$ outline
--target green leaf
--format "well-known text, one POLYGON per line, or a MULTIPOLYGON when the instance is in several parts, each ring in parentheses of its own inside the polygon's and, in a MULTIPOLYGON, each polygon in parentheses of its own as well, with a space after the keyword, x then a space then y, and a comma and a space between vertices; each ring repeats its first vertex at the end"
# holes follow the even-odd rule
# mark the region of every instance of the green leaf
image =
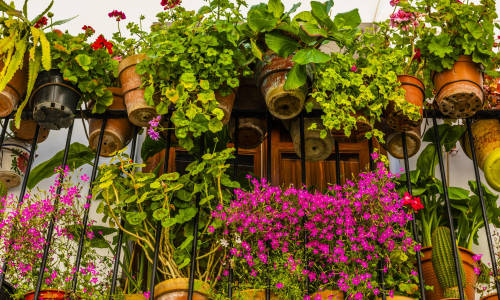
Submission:
POLYGON ((216 118, 211 118, 208 124, 208 128, 212 133, 216 133, 221 131, 224 125, 221 121, 216 118))
POLYGON ((187 248, 189 246, 190 246, 193 240, 193 236, 191 235, 192 236, 188 236, 184 241, 177 249, 178 250, 183 250, 187 248))
POLYGON ((74 19, 78 17, 78 15, 75 16, 70 18, 69 18, 61 20, 56 21, 51 24, 51 27, 62 25, 73 20, 74 19))
POLYGON ((258 58, 260 60, 262 60, 263 56, 263 54, 259 47, 257 46, 256 42, 252 39, 250 40, 251 44, 251 50, 254 56, 258 58))
POLYGON ((190 193, 185 190, 179 190, 176 194, 177 198, 183 201, 188 202, 191 200, 191 193, 190 193))
POLYGON ((84 71, 88 71, 90 67, 89 67, 92 62, 92 58, 89 56, 84 54, 80 54, 75 57, 75 60, 80 66, 84 71))
POLYGON ((269 0, 268 7, 269 12, 273 13, 274 17, 279 18, 281 17, 284 12, 284 4, 280 1, 282 0, 269 0))
POLYGON ((165 218, 167 219, 162 219, 161 223, 163 228, 168 228, 176 224, 177 222, 178 221, 174 218, 165 218))
POLYGON ((180 265, 179 263, 178 269, 181 269, 189 265, 190 263, 190 259, 189 257, 185 257, 182 263, 180 265))
POLYGON ((417 160, 417 169, 420 170, 421 177, 424 179, 430 177, 434 177, 436 165, 438 162, 435 144, 429 144, 422 152, 419 156, 417 160))
POLYGON ((265 35, 265 41, 267 46, 273 51, 277 54, 282 57, 287 57, 297 50, 299 43, 295 40, 291 38, 276 31, 271 32, 265 35))
POLYGON ((459 200, 468 199, 469 197, 469 191, 465 189, 457 187, 448 187, 448 191, 449 199, 454 200, 459 200))
MULTIPOLYGON (((48 160, 40 164, 31 171, 28 181, 27 186, 30 189, 34 188, 39 182, 54 175, 54 169, 61 165, 63 162, 64 150, 61 150, 48 160)), ((71 144, 69 149, 68 156, 67 164, 71 170, 76 169, 86 164, 92 164, 92 161, 96 154, 88 147, 82 144, 76 142, 71 144)))
POLYGON ((336 15, 333 22, 338 29, 346 29, 347 26, 350 30, 351 29, 358 27, 361 23, 361 17, 360 17, 358 9, 354 9, 352 10, 344 13, 340 13, 336 15))
POLYGON ((255 32, 265 32, 270 31, 275 28, 279 20, 279 19, 275 17, 272 13, 268 11, 267 5, 263 3, 256 5, 252 6, 248 13, 247 18, 248 24, 251 29, 255 32))
POLYGON ((284 88, 286 90, 290 90, 297 89, 305 85, 307 81, 306 66, 297 64, 292 67, 292 69, 288 72, 287 77, 287 79, 284 88))
POLYGON ((179 212, 176 217, 178 223, 181 224, 185 223, 189 221, 196 215, 197 211, 197 209, 193 207, 191 207, 184 209, 180 209, 179 212))
POLYGON ((165 149, 167 145, 166 146, 166 141, 162 139, 160 139, 156 141, 152 139, 147 135, 142 145, 141 152, 141 157, 143 161, 147 161, 147 159, 151 157, 165 149))
POLYGON ((127 212, 125 216, 127 221, 132 225, 135 226, 140 224, 145 220, 147 216, 146 212, 127 212))
POLYGON ((482 36, 483 31, 480 24, 479 23, 471 22, 467 22, 466 25, 467 29, 475 39, 480 39, 482 36))
POLYGON ((450 41, 450 37, 445 33, 443 33, 438 36, 434 36, 431 40, 430 44, 428 46, 429 51, 433 54, 441 58, 442 58, 446 57, 444 56, 453 52, 453 47, 449 45, 450 41))
POLYGON ((293 58, 293 62, 298 63, 296 64, 304 65, 312 63, 316 63, 320 64, 328 62, 330 60, 330 56, 329 55, 324 53, 317 49, 313 48, 307 48, 299 51, 295 54, 293 58))
POLYGON ((171 173, 163 174, 159 177, 159 180, 164 181, 174 181, 178 179, 179 179, 180 176, 179 173, 175 172, 171 173))
POLYGON ((313 37, 327 37, 328 34, 326 30, 320 27, 316 24, 312 23, 301 23, 301 28, 308 36, 313 37))
POLYGON ((330 29, 333 28, 334 24, 329 15, 328 5, 321 3, 317 1, 311 1, 311 10, 313 15, 320 25, 325 26, 330 29))
POLYGON ((168 218, 169 214, 168 210, 164 208, 160 208, 153 212, 153 218, 158 221, 162 221, 163 219, 168 218))

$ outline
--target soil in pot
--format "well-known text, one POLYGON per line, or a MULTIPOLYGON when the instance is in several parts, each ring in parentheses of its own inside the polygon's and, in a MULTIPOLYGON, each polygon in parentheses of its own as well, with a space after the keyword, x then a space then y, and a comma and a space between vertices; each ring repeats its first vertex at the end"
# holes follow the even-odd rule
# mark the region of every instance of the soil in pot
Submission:
MULTIPOLYGON (((155 296, 154 300, 183 300, 187 299, 188 294, 189 282, 189 278, 179 278, 177 279, 172 279, 161 282, 155 286, 155 296)), ((208 300, 210 288, 207 284, 200 281, 195 280, 194 289, 193 300, 208 300)))
MULTIPOLYGON (((425 98, 425 87, 423 83, 417 78, 413 76, 405 75, 401 75, 397 77, 401 84, 401 88, 405 90, 405 98, 407 102, 415 105, 420 108, 420 114, 422 117, 423 111, 423 105, 425 98)), ((405 116, 402 110, 398 110, 393 102, 390 102, 385 111, 384 114, 387 125, 392 129, 399 131, 404 131, 409 130, 414 127, 420 126, 422 119, 415 121, 410 120, 407 116, 405 116)))
POLYGON ((313 294, 311 297, 311 299, 318 299, 318 294, 321 298, 319 299, 324 300, 343 300, 344 298, 344 293, 340 291, 336 290, 332 291, 330 290, 326 290, 324 291, 318 292, 313 294))
POLYGON ((147 127, 149 121, 153 119, 156 115, 156 109, 146 103, 144 96, 144 89, 140 88, 142 84, 141 75, 136 73, 136 65, 147 56, 143 54, 138 54, 136 55, 130 56, 122 60, 119 65, 119 77, 121 84, 128 115, 130 122, 135 125, 141 127, 147 127))
POLYGON ((41 127, 56 130, 69 127, 72 124, 77 105, 81 96, 79 91, 69 82, 65 80, 59 70, 41 71, 37 78, 33 92, 30 100, 33 110, 33 119, 39 123, 41 127))
MULTIPOLYGON (((319 161, 327 159, 333 151, 334 145, 334 138, 329 134, 324 138, 321 138, 320 131, 323 127, 322 122, 320 118, 304 118, 304 128, 305 156, 306 160, 313 161, 319 161), (314 122, 317 126, 315 130, 309 129, 314 122)), ((293 143, 296 154, 301 157, 300 119, 296 118, 285 125, 289 130, 293 143)))
MULTIPOLYGON (((385 143, 383 146, 392 156, 399 159, 403 159, 404 157, 403 141, 402 136, 403 136, 402 132, 396 131, 390 129, 385 132, 385 143)), ((406 142, 408 154, 409 158, 415 155, 419 150, 421 146, 421 135, 420 126, 411 128, 409 131, 406 131, 406 142)))
MULTIPOLYGON (((443 299, 443 291, 435 274, 434 268, 432 264, 432 247, 426 247, 421 249, 422 259, 422 268, 425 285, 434 286, 434 291, 426 291, 426 299, 433 300, 439 300, 443 299)), ((465 274, 464 288, 466 299, 475 299, 475 286, 477 278, 474 272, 474 268, 478 266, 473 259, 474 253, 464 248, 459 247, 460 255, 461 256, 465 274)))
MULTIPOLYGON (((25 63, 22 69, 17 70, 13 77, 7 85, 4 90, 0 92, 0 117, 4 117, 10 114, 17 106, 21 98, 24 94, 26 92, 28 79, 27 74, 27 69, 26 58, 25 63)), ((4 62, 0 60, 0 70, 4 68, 4 62)))
POLYGON ((236 94, 237 93, 233 92, 231 94, 224 96, 221 93, 217 92, 215 94, 216 99, 219 103, 219 108, 224 112, 224 116, 222 120, 221 120, 223 124, 227 124, 229 122, 233 108, 235 100, 236 94))
POLYGON ((266 104, 269 111, 272 115, 280 119, 286 120, 291 119, 299 115, 303 108, 307 92, 307 86, 292 90, 285 90, 284 87, 288 73, 293 66, 292 57, 284 58, 280 57, 272 51, 267 51, 263 61, 257 68, 258 80, 258 85, 261 92, 265 99, 266 104))
MULTIPOLYGON (((234 293, 233 299, 238 300, 265 300, 266 298, 266 291, 263 289, 248 289, 250 290, 236 291, 234 293)), ((270 299, 273 300, 279 300, 280 298, 273 293, 271 293, 271 295, 270 299)))
MULTIPOLYGON (((39 293, 38 299, 41 300, 46 300, 50 299, 57 300, 65 300, 70 299, 66 292, 61 290, 51 289, 44 289, 46 290, 41 290, 39 293)), ((35 291, 33 291, 25 295, 24 300, 34 300, 34 297, 35 291)))
MULTIPOLYGON (((127 118, 114 119, 112 118, 107 120, 104 132, 100 155, 102 156, 109 157, 115 152, 124 148, 129 143, 132 138, 133 132, 133 126, 127 118)), ((96 151, 98 143, 103 120, 101 119, 89 119, 89 145, 92 150, 96 151)), ((125 110, 126 108, 121 90, 121 88, 108 88, 113 93, 114 101, 108 109, 113 110, 125 110)))
POLYGON ((452 118, 465 118, 474 115, 478 110, 482 109, 484 101, 484 94, 482 89, 483 85, 483 76, 480 65, 473 62, 471 56, 460 56, 458 60, 454 65, 452 69, 433 74, 435 97, 436 103, 439 109, 443 114, 452 118))
MULTIPOLYGON (((12 120, 10 123, 10 128, 16 138, 27 142, 28 143, 32 143, 36 132, 37 122, 33 120, 21 120, 20 127, 19 129, 15 128, 14 122, 12 120)), ((48 137, 50 130, 46 128, 40 127, 38 136, 37 143, 41 143, 45 141, 48 137)))
MULTIPOLYGON (((485 177, 490 187, 500 192, 500 120, 492 119, 486 120, 476 120, 471 126, 472 134, 474 138, 474 144, 478 166, 484 171, 485 177)), ((462 147, 467 155, 472 158, 470 147, 468 132, 466 131, 461 142, 462 147)))
POLYGON ((21 140, 13 139, 7 139, 4 143, 0 151, 0 180, 4 183, 7 188, 13 188, 19 185, 26 172, 29 156, 29 145, 21 140))

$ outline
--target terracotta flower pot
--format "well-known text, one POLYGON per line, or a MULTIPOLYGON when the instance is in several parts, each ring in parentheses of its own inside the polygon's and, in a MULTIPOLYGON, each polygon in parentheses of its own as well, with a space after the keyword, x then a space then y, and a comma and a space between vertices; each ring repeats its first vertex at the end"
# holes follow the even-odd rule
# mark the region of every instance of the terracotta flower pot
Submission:
MULTIPOLYGON (((265 300, 266 298, 266 291, 263 289, 248 289, 250 290, 236 291, 234 293, 233 299, 238 300, 265 300)), ((271 293, 271 295, 270 299, 273 300, 279 300, 280 298, 273 293, 271 293)))
MULTIPOLYGON (((104 132, 100 155, 102 156, 109 157, 115 152, 124 148, 129 143, 132 138, 133 132, 133 126, 127 118, 114 119, 112 118, 107 120, 104 132)), ((90 133, 89 138, 89 145, 92 150, 96 151, 98 145, 101 128, 103 120, 99 119, 89 119, 89 129, 90 133)), ((126 108, 121 90, 121 88, 108 88, 113 94, 114 99, 112 104, 107 108, 111 110, 125 110, 126 108)))
MULTIPOLYGON (((401 75, 397 77, 401 84, 401 88, 405 90, 405 98, 407 102, 415 105, 420 108, 420 115, 423 116, 423 105, 425 98, 425 87, 423 83, 417 78, 412 76, 406 75, 401 75)), ((393 102, 390 102, 384 113, 385 119, 388 126, 392 129, 400 131, 404 131, 409 130, 413 127, 420 126, 422 119, 421 117, 418 121, 413 121, 403 114, 402 110, 398 110, 393 102)))
MULTIPOLYGON (((0 92, 0 117, 4 117, 10 114, 17 106, 20 100, 23 96, 26 91, 28 78, 27 77, 27 69, 26 58, 25 61, 24 67, 16 71, 13 77, 7 85, 4 90, 0 92)), ((4 68, 4 62, 0 60, 0 70, 4 68)))
POLYGON ((482 297, 481 300, 497 300, 499 299, 498 294, 494 293, 496 294, 489 295, 485 297, 482 297))
MULTIPOLYGON (((432 247, 426 247, 421 249, 422 257, 422 266, 423 276, 425 284, 434 287, 434 291, 426 291, 426 299, 433 300, 439 300, 443 299, 443 291, 436 276, 432 263, 432 247)), ((459 247, 459 251, 461 256, 465 274, 464 286, 465 296, 469 299, 475 299, 475 286, 477 278, 474 272, 474 268, 478 267, 476 262, 473 259, 474 253, 464 248, 459 247)))
POLYGON ((43 71, 39 73, 35 84, 34 90, 31 96, 31 104, 33 107, 33 119, 39 123, 41 127, 56 130, 69 127, 73 122, 75 112, 81 96, 80 92, 70 82, 65 80, 59 70, 52 70, 48 71, 43 71))
MULTIPOLYGON (((69 299, 69 297, 65 291, 54 289, 44 289, 46 290, 41 290, 39 294, 38 300, 44 300, 48 299, 59 300, 65 300, 69 299)), ((25 295, 24 299, 27 300, 34 300, 34 297, 35 291, 33 291, 25 295)))
POLYGON ((257 71, 258 77, 258 85, 265 100, 268 109, 271 114, 276 117, 284 120, 291 119, 299 115, 303 108, 307 92, 307 88, 304 84, 304 86, 294 90, 285 90, 284 87, 288 73, 293 66, 292 57, 282 58, 270 50, 265 55, 263 63, 259 64, 257 71))
MULTIPOLYGON (((15 128, 13 120, 10 123, 10 128, 17 139, 24 140, 30 143, 34 140, 36 130, 37 122, 33 120, 21 120, 20 127, 19 129, 15 128)), ((41 143, 45 141, 48 137, 50 130, 42 127, 40 127, 38 136, 37 143, 41 143)))
POLYGON ((227 124, 229 122, 233 108, 235 100, 236 95, 235 91, 228 95, 224 96, 223 96, 218 92, 216 92, 215 96, 217 101, 219 102, 219 106, 218 107, 223 110, 224 114, 224 118, 221 120, 223 124, 227 124))
POLYGON ((0 180, 5 184, 7 188, 11 188, 15 187, 19 185, 26 171, 29 157, 29 146, 24 142, 20 140, 14 139, 7 139, 4 143, 0 151, 0 180))
MULTIPOLYGON (((476 120, 471 126, 472 134, 474 138, 474 142, 478 166, 484 171, 485 177, 489 185, 495 190, 500 191, 500 121, 495 119, 487 119, 483 120, 476 120)), ((472 158, 470 147, 468 132, 466 131, 460 142, 465 153, 471 158, 472 158)))
POLYGON ((144 89, 140 88, 142 84, 141 75, 136 73, 136 65, 147 56, 144 54, 136 54, 122 60, 119 65, 119 77, 121 84, 128 115, 130 122, 139 127, 148 127, 148 122, 156 116, 156 109, 146 103, 144 96, 144 89))
MULTIPOLYGON (((404 151, 403 146, 402 133, 397 131, 389 130, 385 132, 385 144, 382 146, 394 157, 400 159, 404 159, 404 151)), ((421 146, 421 135, 420 126, 411 128, 409 131, 406 131, 406 141, 408 154, 408 158, 414 156, 419 150, 421 146)))
POLYGON ((336 290, 332 291, 330 290, 326 290, 324 291, 318 292, 313 294, 311 297, 311 299, 317 299, 318 294, 320 296, 321 296, 320 300, 343 300, 344 298, 344 293, 340 291, 336 290))
MULTIPOLYGON (((329 134, 325 138, 321 138, 320 131, 323 127, 322 122, 320 118, 304 118, 304 140, 305 144, 306 160, 315 161, 319 161, 327 159, 333 151, 334 143, 333 137, 329 134), (317 129, 313 130, 309 129, 312 124, 317 124, 317 129)), ((293 143, 295 151, 300 158, 301 154, 300 121, 298 118, 291 121, 287 124, 285 123, 289 130, 293 143)))
POLYGON ((482 109, 484 100, 484 94, 482 90, 483 84, 483 75, 480 65, 473 62, 471 56, 460 56, 458 60, 451 70, 447 70, 433 74, 434 90, 436 94, 435 100, 439 109, 443 114, 453 118, 465 118, 474 115, 476 111, 482 109))
POLYGON ((127 294, 129 295, 124 295, 124 300, 145 300, 146 298, 141 294, 127 294))
MULTIPOLYGON (((397 300, 416 300, 416 298, 414 298, 403 296, 395 296, 391 297, 387 296, 386 299, 397 300)), ((381 300, 383 298, 377 298, 377 300, 381 300)))
MULTIPOLYGON (((187 299, 188 294, 189 280, 186 278, 180 278, 168 280, 161 282, 155 286, 155 300, 183 300, 187 299)), ((209 298, 208 294, 209 294, 210 287, 206 284, 199 281, 195 281, 194 289, 193 300, 208 300, 209 298)))

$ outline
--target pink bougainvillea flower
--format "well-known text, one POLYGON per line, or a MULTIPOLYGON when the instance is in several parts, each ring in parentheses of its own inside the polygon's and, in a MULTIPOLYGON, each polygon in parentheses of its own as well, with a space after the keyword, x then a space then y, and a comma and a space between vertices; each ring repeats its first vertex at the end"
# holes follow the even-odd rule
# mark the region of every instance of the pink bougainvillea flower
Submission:
POLYGON ((162 0, 161 3, 161 4, 164 8, 164 10, 170 9, 181 4, 181 0, 162 0))
POLYGON ((35 28, 42 28, 40 27, 44 26, 48 24, 48 18, 44 16, 42 17, 38 20, 37 21, 34 25, 35 28))
POLYGON ((87 174, 83 174, 82 176, 81 174, 81 179, 82 181, 87 182, 89 180, 89 176, 88 178, 87 174))
POLYGON ((118 22, 122 20, 126 19, 126 16, 124 12, 116 10, 111 11, 113 12, 108 13, 108 16, 111 18, 115 18, 118 22))

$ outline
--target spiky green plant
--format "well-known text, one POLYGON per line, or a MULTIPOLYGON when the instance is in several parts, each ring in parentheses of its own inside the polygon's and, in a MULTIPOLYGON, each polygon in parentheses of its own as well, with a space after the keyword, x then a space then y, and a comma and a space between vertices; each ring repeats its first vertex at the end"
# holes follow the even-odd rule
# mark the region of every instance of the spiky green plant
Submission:
MULTIPOLYGON (((444 292, 443 296, 446 298, 459 298, 458 280, 455 265, 451 239, 450 234, 450 229, 447 227, 441 226, 436 228, 432 235, 432 262, 434 270, 440 285, 444 292)), ((465 282, 465 275, 460 254, 458 252, 458 258, 460 262, 460 270, 462 282, 465 282)))

